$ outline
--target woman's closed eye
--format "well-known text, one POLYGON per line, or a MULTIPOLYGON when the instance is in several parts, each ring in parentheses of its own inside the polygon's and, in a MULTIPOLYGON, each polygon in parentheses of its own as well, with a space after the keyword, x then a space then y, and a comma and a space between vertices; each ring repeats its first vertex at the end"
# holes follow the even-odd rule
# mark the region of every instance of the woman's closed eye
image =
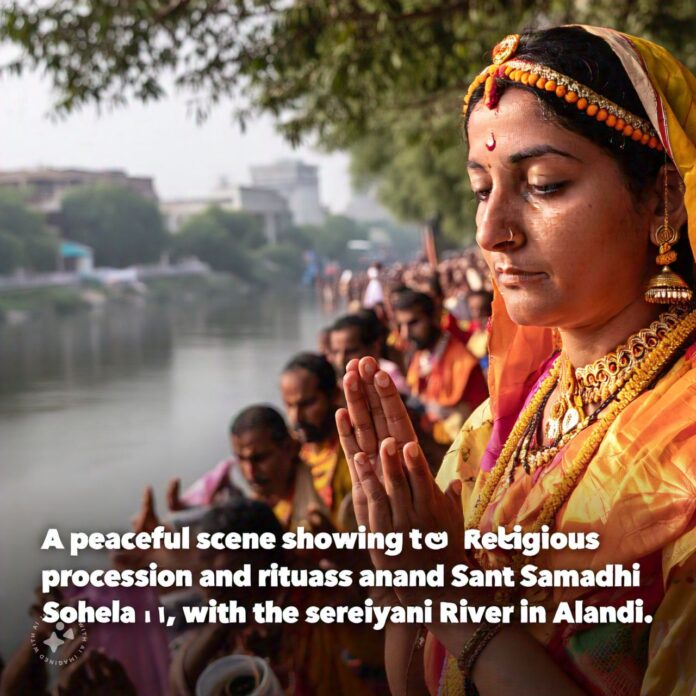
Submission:
POLYGON ((479 202, 487 200, 490 194, 490 188, 480 188, 476 189, 473 189, 473 193, 476 200, 479 202))
MULTIPOLYGON (((566 181, 560 181, 541 184, 528 184, 527 189, 524 193, 525 196, 529 194, 541 196, 549 196, 563 190, 568 182, 566 181)), ((473 189, 474 198, 479 202, 485 201, 490 197, 491 187, 482 187, 473 189)))
POLYGON ((535 195, 547 196, 562 191, 568 182, 566 181, 561 181, 557 182, 552 182, 540 184, 534 184, 530 183, 528 186, 528 191, 535 195))

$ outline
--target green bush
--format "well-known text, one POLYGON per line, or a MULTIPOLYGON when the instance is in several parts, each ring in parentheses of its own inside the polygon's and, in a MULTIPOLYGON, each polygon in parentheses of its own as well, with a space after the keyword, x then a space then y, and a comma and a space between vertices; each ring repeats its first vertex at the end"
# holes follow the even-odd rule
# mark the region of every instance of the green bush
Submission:
POLYGON ((28 209, 19 194, 9 191, 0 191, 0 273, 9 274, 21 267, 32 271, 49 271, 55 269, 58 249, 58 240, 47 228, 41 215, 28 209))
POLYGON ((213 270, 230 272, 247 281, 256 282, 255 264, 252 252, 260 247, 264 237, 258 220, 246 214, 221 210, 220 208, 213 207, 189 219, 172 241, 173 258, 182 258, 193 256, 209 264, 213 270))
POLYGON ((64 237, 93 247, 96 265, 121 268, 136 264, 156 262, 169 243, 169 237, 164 227, 161 215, 155 203, 126 188, 109 185, 84 186, 65 196, 61 206, 61 226, 64 237))
POLYGON ((301 250, 297 247, 287 242, 278 244, 264 246, 255 253, 256 258, 262 263, 271 262, 265 266, 269 273, 269 281, 276 277, 280 280, 299 282, 302 276, 304 268, 304 263, 301 250))
POLYGON ((7 232, 0 230, 0 274, 11 274, 15 269, 21 265, 23 257, 23 246, 19 238, 7 232))

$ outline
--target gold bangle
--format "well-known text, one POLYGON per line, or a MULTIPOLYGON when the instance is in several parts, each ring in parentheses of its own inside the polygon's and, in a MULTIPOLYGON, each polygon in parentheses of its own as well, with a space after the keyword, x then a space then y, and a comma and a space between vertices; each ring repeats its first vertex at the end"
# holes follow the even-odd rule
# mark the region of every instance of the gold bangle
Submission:
POLYGON ((473 669, 478 658, 489 643, 498 633, 502 627, 501 623, 492 624, 485 622, 478 626, 474 633, 465 645, 457 659, 457 665, 464 679, 464 696, 478 696, 478 691, 473 680, 473 669))

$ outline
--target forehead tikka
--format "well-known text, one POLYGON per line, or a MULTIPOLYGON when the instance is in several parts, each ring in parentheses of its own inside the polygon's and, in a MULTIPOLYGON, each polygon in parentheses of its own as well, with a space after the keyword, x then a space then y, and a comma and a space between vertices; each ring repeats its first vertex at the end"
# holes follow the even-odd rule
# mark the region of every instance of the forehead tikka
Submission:
POLYGON ((588 87, 565 75, 540 64, 513 58, 519 45, 519 35, 513 34, 504 38, 492 51, 492 64, 483 70, 472 82, 463 101, 462 114, 466 115, 471 97, 479 87, 484 86, 484 103, 490 108, 495 108, 499 98, 496 79, 505 79, 523 84, 550 93, 570 104, 574 105, 587 116, 623 134, 625 137, 659 151, 664 150, 656 132, 650 123, 600 95, 588 87))

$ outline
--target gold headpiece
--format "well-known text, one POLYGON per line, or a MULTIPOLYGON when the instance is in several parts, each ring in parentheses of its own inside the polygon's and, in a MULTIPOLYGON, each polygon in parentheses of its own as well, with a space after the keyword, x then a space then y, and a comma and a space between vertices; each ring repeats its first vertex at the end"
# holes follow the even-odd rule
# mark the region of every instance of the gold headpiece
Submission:
POLYGON ((664 150, 656 132, 648 121, 637 116, 570 77, 537 63, 513 58, 519 45, 519 34, 510 34, 494 47, 492 54, 492 64, 483 70, 472 82, 463 101, 462 114, 466 115, 471 97, 475 90, 484 84, 484 103, 490 108, 494 108, 498 100, 496 85, 496 79, 506 79, 552 93, 596 120, 617 131, 622 132, 624 136, 658 151, 664 150))

